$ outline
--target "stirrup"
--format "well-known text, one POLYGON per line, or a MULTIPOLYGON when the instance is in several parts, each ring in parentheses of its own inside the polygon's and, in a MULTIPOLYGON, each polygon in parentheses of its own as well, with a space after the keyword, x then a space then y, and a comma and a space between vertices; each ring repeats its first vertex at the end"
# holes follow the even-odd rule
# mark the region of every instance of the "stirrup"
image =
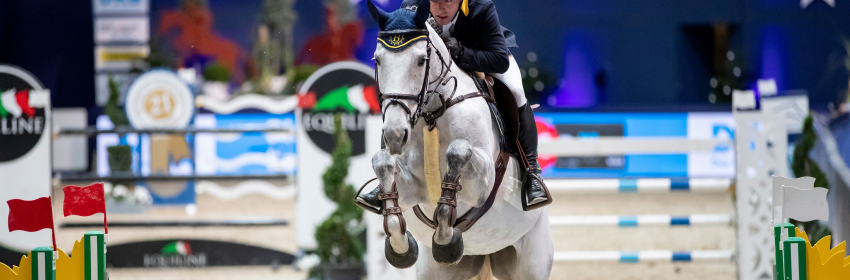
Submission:
MULTIPOLYGON (((371 179, 362 185, 361 187, 356 193, 353 199, 354 203, 359 207, 367 211, 380 215, 382 214, 383 207, 379 207, 379 209, 375 209, 370 205, 362 202, 358 200, 363 189, 370 183, 378 179, 377 177, 372 179, 371 179)), ((379 184, 378 188, 382 187, 379 184)), ((379 195, 381 193, 379 188, 379 195)))
MULTIPOLYGON (((527 190, 524 188, 521 189, 521 203, 524 211, 529 211, 541 208, 546 206, 552 203, 553 199, 547 187, 540 176, 536 174, 532 174, 528 169, 526 172, 526 176, 534 176, 539 180, 546 195, 547 200, 546 201, 531 205, 528 204, 527 190)), ((530 179, 526 178, 526 181, 530 179)), ((527 187, 531 187, 530 185, 527 187)))

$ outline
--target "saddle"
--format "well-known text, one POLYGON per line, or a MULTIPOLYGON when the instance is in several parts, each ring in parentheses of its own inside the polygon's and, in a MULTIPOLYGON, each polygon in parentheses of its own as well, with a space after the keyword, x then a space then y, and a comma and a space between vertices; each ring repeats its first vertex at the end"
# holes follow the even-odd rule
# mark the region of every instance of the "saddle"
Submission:
POLYGON ((495 77, 478 72, 475 72, 471 77, 480 91, 489 94, 488 104, 494 124, 494 131, 500 138, 500 146, 502 150, 509 153, 518 159, 522 159, 519 153, 521 153, 515 145, 509 145, 506 143, 514 143, 517 141, 519 132, 519 116, 518 107, 511 91, 505 83, 495 77))

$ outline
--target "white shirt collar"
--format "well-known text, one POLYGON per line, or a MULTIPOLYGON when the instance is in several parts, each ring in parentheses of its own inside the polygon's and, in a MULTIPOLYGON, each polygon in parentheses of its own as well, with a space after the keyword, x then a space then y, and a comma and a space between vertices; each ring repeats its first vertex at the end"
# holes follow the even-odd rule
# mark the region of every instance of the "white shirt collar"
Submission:
POLYGON ((453 28, 459 16, 460 12, 461 11, 458 11, 450 23, 446 25, 443 25, 442 28, 441 36, 444 39, 451 37, 451 32, 452 32, 454 28, 453 28))

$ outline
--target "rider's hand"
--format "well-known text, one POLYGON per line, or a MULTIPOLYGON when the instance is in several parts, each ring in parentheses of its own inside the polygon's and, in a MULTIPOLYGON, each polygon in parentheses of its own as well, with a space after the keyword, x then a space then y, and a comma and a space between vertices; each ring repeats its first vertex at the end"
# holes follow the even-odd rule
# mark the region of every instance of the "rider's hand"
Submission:
POLYGON ((433 17, 429 17, 429 18, 426 22, 435 30, 438 35, 441 35, 443 30, 442 26, 438 24, 434 18, 433 17))
POLYGON ((455 38, 449 38, 449 39, 445 41, 446 46, 448 49, 453 59, 457 62, 459 62, 463 56, 464 50, 465 49, 463 45, 455 38))

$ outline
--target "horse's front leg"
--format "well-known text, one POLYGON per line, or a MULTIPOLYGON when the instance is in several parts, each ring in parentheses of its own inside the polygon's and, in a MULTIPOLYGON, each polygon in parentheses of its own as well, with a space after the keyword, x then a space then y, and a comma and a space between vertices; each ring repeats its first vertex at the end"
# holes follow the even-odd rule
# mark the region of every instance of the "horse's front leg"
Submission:
POLYGON ((432 240, 432 253, 436 261, 448 265, 457 264, 461 260, 464 248, 461 231, 453 227, 457 218, 457 208, 458 192, 462 193, 461 199, 471 205, 476 206, 482 205, 486 199, 486 186, 492 180, 490 174, 492 163, 488 163, 487 154, 480 149, 472 147, 467 140, 457 139, 451 142, 446 152, 447 170, 441 186, 442 192, 436 211, 436 221, 437 227, 432 240))
POLYGON ((406 225, 402 213, 403 212, 398 202, 399 195, 395 182, 395 175, 400 171, 395 157, 390 154, 385 148, 376 153, 372 160, 373 168, 380 181, 381 192, 379 196, 383 204, 384 227, 387 237, 385 241, 385 255, 389 263, 398 268, 407 268, 416 263, 418 256, 418 247, 416 241, 410 233, 406 229, 406 225))

